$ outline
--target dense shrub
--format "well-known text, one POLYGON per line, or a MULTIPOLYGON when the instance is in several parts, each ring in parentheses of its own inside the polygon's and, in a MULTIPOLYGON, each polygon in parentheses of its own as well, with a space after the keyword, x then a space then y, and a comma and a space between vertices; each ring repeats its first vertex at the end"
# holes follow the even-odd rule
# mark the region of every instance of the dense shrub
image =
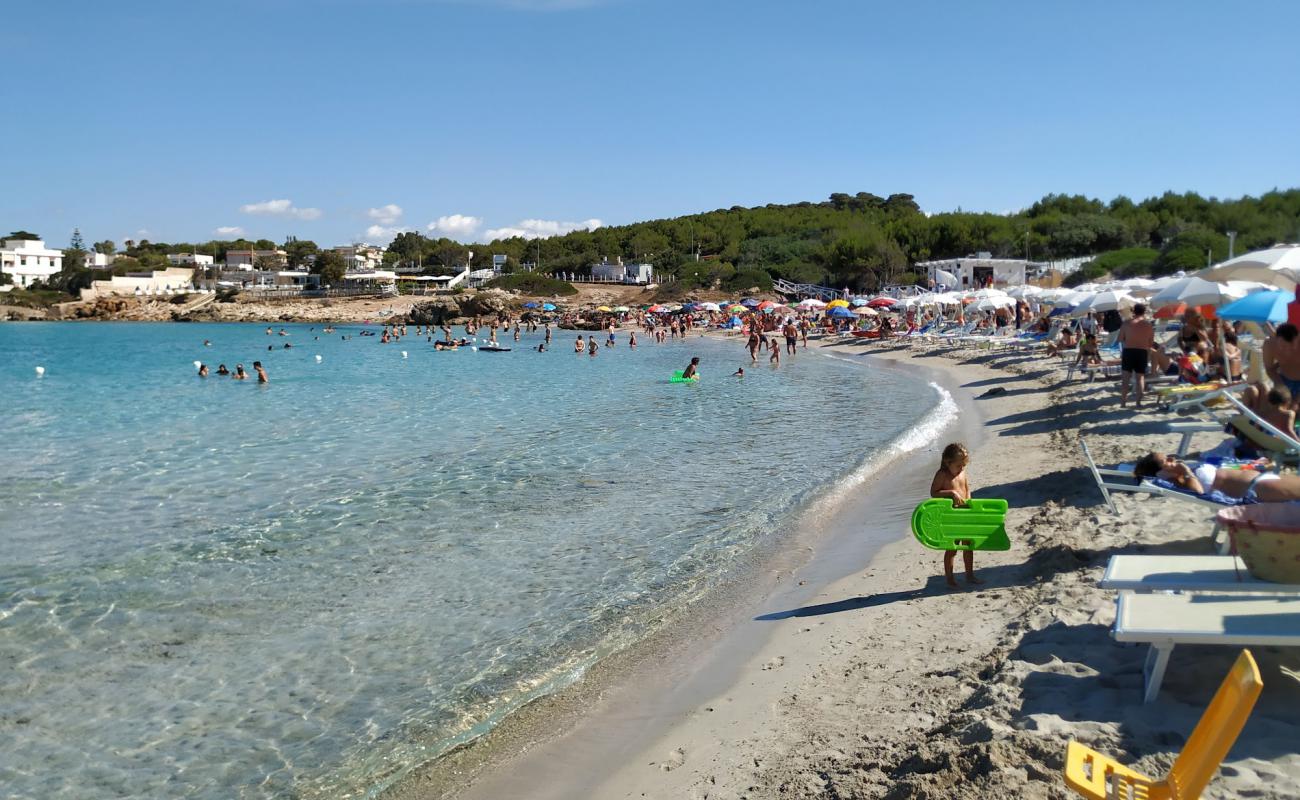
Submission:
POLYGON ((577 289, 570 283, 540 273, 526 272, 503 275, 488 282, 486 286, 535 296, 568 295, 577 294, 577 289))

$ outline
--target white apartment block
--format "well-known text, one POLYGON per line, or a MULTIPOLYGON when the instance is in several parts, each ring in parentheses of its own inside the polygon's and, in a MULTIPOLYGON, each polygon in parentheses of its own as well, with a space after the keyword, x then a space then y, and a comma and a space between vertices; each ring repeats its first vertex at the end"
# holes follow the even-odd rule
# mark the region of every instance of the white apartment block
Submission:
POLYGON ((0 248, 0 271, 10 275, 14 284, 21 287, 27 287, 36 281, 47 282, 49 278, 61 271, 63 263, 63 250, 46 249, 43 240, 7 239, 0 248))
POLYGON ((336 247, 332 249, 343 257, 348 272, 372 272, 380 269, 383 264, 383 258, 386 248, 363 244, 336 247))

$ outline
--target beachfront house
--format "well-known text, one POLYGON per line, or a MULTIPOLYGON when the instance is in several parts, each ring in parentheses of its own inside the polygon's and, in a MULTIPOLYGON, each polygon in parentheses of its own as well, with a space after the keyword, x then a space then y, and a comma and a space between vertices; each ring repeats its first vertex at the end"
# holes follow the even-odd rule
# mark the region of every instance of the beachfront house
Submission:
POLYGON ((209 268, 214 265, 214 256, 192 253, 174 253, 167 256, 169 264, 176 266, 189 266, 194 267, 209 268))
POLYGON ((255 265, 260 268, 275 269, 287 268, 288 264, 287 253, 283 250, 233 250, 226 250, 225 264, 227 268, 241 270, 253 270, 255 265))
POLYGON ((972 290, 989 287, 1001 288, 1026 284, 1027 271, 1036 271, 1044 265, 1023 259, 1009 259, 993 258, 989 252, 980 252, 967 257, 920 262, 915 265, 918 272, 924 272, 929 287, 951 291, 972 290))
POLYGON ((607 259, 598 264, 592 265, 591 272, 593 280, 643 285, 653 282, 653 266, 645 263, 637 264, 624 264, 620 256, 612 262, 607 259))
POLYGON ((381 269, 386 248, 359 243, 351 245, 334 247, 334 251, 342 256, 346 267, 346 271, 358 273, 373 272, 381 269))
POLYGON ((5 240, 0 248, 0 270, 9 275, 13 283, 20 287, 27 287, 38 281, 44 283, 62 270, 64 251, 46 248, 43 240, 37 239, 18 238, 5 240))
POLYGON ((85 253, 84 262, 85 268, 93 270, 101 270, 110 268, 115 259, 115 255, 106 254, 93 251, 85 253))

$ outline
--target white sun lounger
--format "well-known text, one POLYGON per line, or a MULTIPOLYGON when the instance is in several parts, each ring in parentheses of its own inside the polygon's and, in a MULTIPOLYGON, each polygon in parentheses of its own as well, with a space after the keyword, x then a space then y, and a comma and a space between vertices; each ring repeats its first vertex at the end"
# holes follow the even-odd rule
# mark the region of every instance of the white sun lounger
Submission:
POLYGON ((1157 696, 1173 649, 1177 644, 1198 644, 1244 646, 1300 646, 1300 596, 1227 596, 1211 594, 1140 594, 1124 592, 1119 595, 1113 637, 1120 642, 1148 643, 1150 647, 1144 667, 1144 702, 1149 703, 1157 696))
POLYGON ((1234 593, 1244 592, 1300 595, 1300 585, 1282 584, 1261 580, 1251 575, 1240 558, 1232 555, 1117 555, 1111 557, 1099 585, 1104 589, 1132 592, 1172 591, 1193 592, 1234 593))

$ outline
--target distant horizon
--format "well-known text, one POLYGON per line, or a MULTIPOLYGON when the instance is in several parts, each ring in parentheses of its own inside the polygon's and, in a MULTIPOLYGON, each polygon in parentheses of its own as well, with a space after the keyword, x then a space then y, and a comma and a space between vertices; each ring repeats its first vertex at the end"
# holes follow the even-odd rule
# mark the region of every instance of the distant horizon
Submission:
POLYGON ((238 0, 176 4, 131 0, 109 5, 74 0, 10 8, 5 30, 16 51, 47 56, 11 59, 0 82, 10 89, 10 122, 0 131, 7 190, 0 198, 0 225, 33 230, 62 246, 76 227, 90 240, 206 241, 234 237, 385 244, 403 229, 478 244, 513 234, 533 237, 744 206, 814 202, 841 190, 913 194, 925 212, 1012 213, 1053 192, 1138 200, 1171 191, 1221 198, 1259 195, 1300 176, 1300 92, 1289 77, 1300 5, 1268 0, 1230 9, 1206 2, 1097 3, 1070 7, 1015 0, 993 8, 936 2, 896 7, 831 0, 811 10, 774 2, 699 4, 676 0, 238 0))

